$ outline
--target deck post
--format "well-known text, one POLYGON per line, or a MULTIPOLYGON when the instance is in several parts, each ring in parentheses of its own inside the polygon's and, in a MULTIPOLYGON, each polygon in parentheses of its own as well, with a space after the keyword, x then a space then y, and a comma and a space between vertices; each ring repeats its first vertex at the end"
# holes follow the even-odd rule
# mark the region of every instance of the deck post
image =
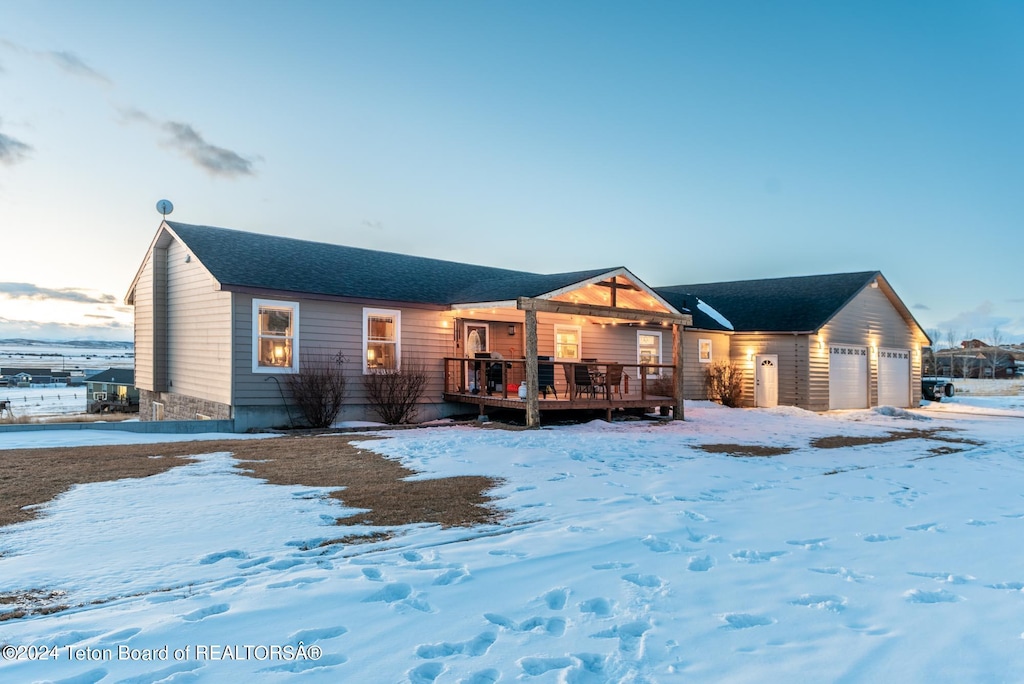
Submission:
POLYGON ((684 420, 684 377, 683 373, 684 359, 684 327, 679 324, 673 324, 673 389, 673 394, 675 405, 673 415, 673 420, 684 420))
POLYGON ((527 427, 539 427, 540 423, 539 412, 538 355, 537 330, 537 312, 533 310, 525 310, 525 370, 527 391, 526 404, 526 421, 527 427))

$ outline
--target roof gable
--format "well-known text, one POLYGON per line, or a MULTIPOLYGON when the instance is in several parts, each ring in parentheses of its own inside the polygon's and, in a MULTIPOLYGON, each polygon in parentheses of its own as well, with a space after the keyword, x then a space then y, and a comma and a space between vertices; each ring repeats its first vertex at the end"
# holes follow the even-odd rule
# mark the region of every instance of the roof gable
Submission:
MULTIPOLYGON (((881 275, 877 270, 863 272, 673 286, 655 289, 661 293, 685 306, 689 297, 705 301, 726 317, 736 331, 761 332, 815 332, 823 326, 864 288, 881 275)), ((909 313, 900 301, 901 314, 908 317, 909 313)), ((695 327, 699 327, 695 311, 695 327)))

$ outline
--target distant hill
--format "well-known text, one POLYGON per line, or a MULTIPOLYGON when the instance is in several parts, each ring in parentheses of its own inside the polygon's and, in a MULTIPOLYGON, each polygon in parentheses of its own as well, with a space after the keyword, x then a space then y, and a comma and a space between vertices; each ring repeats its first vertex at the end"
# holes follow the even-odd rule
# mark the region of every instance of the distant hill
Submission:
POLYGON ((84 348, 91 349, 134 350, 134 341, 81 340, 43 340, 23 338, 6 338, 0 340, 0 346, 34 347, 33 346, 52 348, 52 347, 64 347, 80 349, 84 348))

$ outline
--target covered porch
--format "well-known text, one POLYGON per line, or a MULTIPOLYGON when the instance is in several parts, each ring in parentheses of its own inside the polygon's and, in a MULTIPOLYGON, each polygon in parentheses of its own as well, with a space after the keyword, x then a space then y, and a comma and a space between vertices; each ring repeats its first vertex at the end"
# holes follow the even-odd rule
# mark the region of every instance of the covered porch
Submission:
POLYGON ((479 302, 452 307, 456 354, 444 357, 444 400, 475 406, 483 415, 489 407, 524 411, 527 427, 540 425, 540 411, 604 410, 608 419, 615 409, 671 409, 673 419, 683 419, 683 328, 693 323, 690 315, 675 309, 625 269, 615 269, 540 294, 499 301, 479 302), (507 348, 509 353, 492 353, 506 324, 510 342, 519 334, 522 340, 507 348), (650 353, 642 351, 640 340, 656 340, 656 349, 650 353), (496 343, 480 344, 488 331, 487 324, 496 343), (671 344, 662 343, 670 332, 671 344))

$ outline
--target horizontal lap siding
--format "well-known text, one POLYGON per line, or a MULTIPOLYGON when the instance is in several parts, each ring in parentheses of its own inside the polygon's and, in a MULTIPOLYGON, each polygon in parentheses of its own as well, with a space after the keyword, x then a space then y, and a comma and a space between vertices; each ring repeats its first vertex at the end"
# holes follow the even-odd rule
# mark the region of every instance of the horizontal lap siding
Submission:
MULTIPOLYGON (((312 353, 343 354, 343 372, 346 379, 346 405, 365 404, 362 365, 362 344, 363 306, 358 304, 279 298, 283 301, 296 301, 300 304, 299 325, 299 348, 300 366, 304 356, 312 353)), ((442 326, 442 317, 439 311, 401 308, 401 352, 403 365, 407 367, 415 363, 422 363, 428 373, 429 380, 424 392, 424 402, 440 401, 443 390, 443 356, 450 355, 453 344, 453 330, 442 326)), ((234 403, 239 406, 278 406, 282 404, 281 389, 288 396, 286 375, 252 372, 252 296, 236 294, 234 322, 234 363, 236 383, 234 403)), ((365 308, 392 309, 386 306, 365 308)))
MULTIPOLYGON (((684 398, 692 400, 707 400, 707 393, 705 385, 706 372, 714 363, 731 363, 730 354, 731 341, 729 335, 718 333, 695 331, 687 331, 684 336, 684 398), (709 339, 712 343, 712 357, 710 363, 701 363, 699 359, 699 343, 700 339, 709 339)), ((671 327, 663 338, 663 358, 671 363, 671 348, 672 342, 671 327)))
POLYGON ((154 330, 153 269, 152 255, 148 255, 136 283, 134 294, 135 383, 138 388, 154 391, 154 330))
POLYGON ((167 249, 167 347, 168 391, 221 403, 229 403, 231 395, 231 294, 217 290, 215 281, 196 259, 185 260, 188 253, 176 240, 167 249))
MULTIPOLYGON (((926 341, 917 329, 901 316, 881 287, 877 288, 868 287, 863 290, 820 330, 826 353, 830 344, 850 344, 877 348, 906 349, 911 350, 911 405, 916 406, 920 400, 921 355, 920 348, 926 341)), ((873 406, 878 404, 877 377, 878 360, 876 355, 869 358, 869 403, 873 406)), ((824 384, 824 400, 827 408, 828 396, 828 363, 826 357, 824 365, 815 364, 816 388, 824 384)))
POLYGON ((731 337, 731 361, 743 370, 744 383, 743 406, 754 406, 754 356, 759 355, 773 354, 778 356, 778 401, 779 405, 806 407, 808 402, 807 378, 808 372, 807 355, 808 341, 806 336, 794 335, 761 335, 737 334, 731 337))

